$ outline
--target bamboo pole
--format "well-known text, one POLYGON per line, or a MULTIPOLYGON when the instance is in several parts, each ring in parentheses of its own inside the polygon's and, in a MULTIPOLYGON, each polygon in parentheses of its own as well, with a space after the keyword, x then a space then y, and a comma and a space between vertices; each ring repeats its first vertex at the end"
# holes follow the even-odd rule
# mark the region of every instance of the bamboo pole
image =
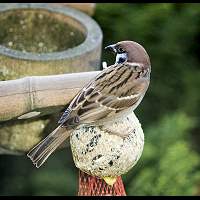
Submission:
POLYGON ((93 71, 91 72, 87 72, 67 74, 62 75, 40 76, 32 76, 14 80, 4 81, 0 81, 0 122, 9 120, 14 119, 22 119, 40 116, 53 113, 60 110, 66 106, 70 101, 82 87, 99 73, 101 71, 93 71))

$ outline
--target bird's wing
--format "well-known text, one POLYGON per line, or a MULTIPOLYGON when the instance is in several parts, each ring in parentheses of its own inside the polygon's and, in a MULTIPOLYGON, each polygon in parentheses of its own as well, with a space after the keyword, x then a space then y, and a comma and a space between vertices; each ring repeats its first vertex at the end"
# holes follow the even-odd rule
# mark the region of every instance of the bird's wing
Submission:
POLYGON ((75 125, 81 123, 91 123, 106 117, 111 117, 117 113, 122 111, 133 106, 143 95, 148 86, 147 81, 139 78, 137 78, 139 72, 134 70, 134 67, 126 66, 121 64, 111 66, 104 70, 93 80, 82 89, 72 101, 70 105, 61 118, 59 122, 66 125, 75 125))

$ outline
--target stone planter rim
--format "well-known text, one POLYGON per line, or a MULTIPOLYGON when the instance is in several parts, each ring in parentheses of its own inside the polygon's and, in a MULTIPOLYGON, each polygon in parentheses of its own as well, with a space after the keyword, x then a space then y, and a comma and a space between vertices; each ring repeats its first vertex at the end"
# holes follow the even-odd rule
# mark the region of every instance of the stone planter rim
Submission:
POLYGON ((103 35, 101 30, 99 26, 92 18, 85 14, 70 7, 63 6, 59 5, 48 5, 51 3, 2 3, 0 7, 0 12, 3 12, 11 10, 22 9, 42 9, 47 11, 65 15, 79 22, 86 30, 86 37, 84 41, 80 44, 79 45, 60 52, 44 53, 39 53, 23 52, 21 51, 8 48, 2 45, 0 45, 0 54, 3 55, 19 59, 29 60, 36 61, 42 61, 57 60, 75 58, 73 57, 79 56, 84 52, 89 52, 93 50, 98 47, 98 46, 100 42, 101 44, 103 35))

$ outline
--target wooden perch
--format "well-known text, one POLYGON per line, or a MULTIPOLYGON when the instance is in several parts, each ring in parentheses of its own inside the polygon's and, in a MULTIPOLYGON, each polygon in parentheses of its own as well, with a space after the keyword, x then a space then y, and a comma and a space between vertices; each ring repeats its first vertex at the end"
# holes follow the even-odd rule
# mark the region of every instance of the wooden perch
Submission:
POLYGON ((53 113, 62 109, 65 105, 69 103, 70 101, 82 87, 99 73, 101 71, 92 71, 94 72, 89 72, 66 74, 62 75, 40 76, 35 76, 27 77, 19 79, 7 81, 0 81, 0 121, 5 121, 13 119, 22 119, 49 114, 53 113))

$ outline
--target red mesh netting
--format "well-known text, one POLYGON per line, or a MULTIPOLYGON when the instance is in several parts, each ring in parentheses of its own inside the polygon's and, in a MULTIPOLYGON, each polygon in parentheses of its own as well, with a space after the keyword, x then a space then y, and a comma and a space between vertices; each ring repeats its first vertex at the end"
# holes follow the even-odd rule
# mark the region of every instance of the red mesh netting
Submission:
POLYGON ((100 179, 96 177, 91 176, 79 170, 79 189, 78 196, 126 196, 125 188, 124 187, 121 176, 117 178, 117 180, 114 184, 113 186, 108 185, 103 179, 100 179))

